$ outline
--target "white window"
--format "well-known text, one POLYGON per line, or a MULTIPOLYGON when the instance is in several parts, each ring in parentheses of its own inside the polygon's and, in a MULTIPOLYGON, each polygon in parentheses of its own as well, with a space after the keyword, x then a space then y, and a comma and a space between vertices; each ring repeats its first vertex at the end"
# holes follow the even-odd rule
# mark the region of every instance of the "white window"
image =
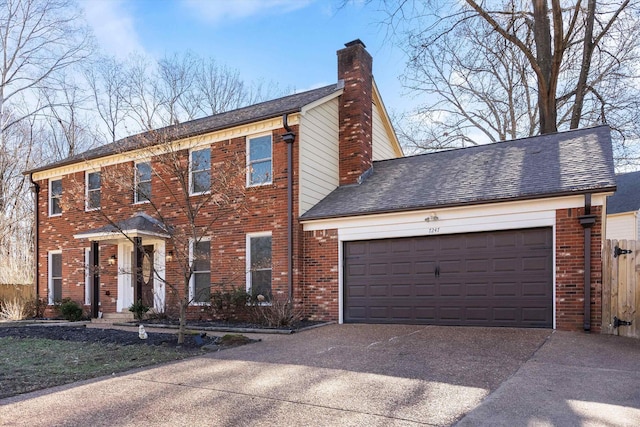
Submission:
POLYGON ((48 254, 48 302, 50 305, 62 300, 62 252, 58 250, 56 251, 50 251, 48 254))
POLYGON ((92 274, 90 266, 91 266, 91 248, 85 248, 84 253, 85 251, 85 294, 84 301, 85 305, 91 305, 91 284, 92 274))
POLYGON ((190 152, 190 194, 195 195, 209 192, 211 187, 211 178, 210 174, 211 164, 211 151, 209 147, 201 150, 194 150, 190 152))
POLYGON ((86 177, 86 210, 95 210, 100 208, 101 204, 101 175, 99 171, 97 172, 87 172, 86 177))
POLYGON ((269 134, 255 137, 247 138, 247 165, 248 169, 247 176, 247 186, 254 186, 272 183, 272 136, 269 134))
POLYGON ((255 297, 262 295, 266 301, 270 301, 272 294, 272 237, 269 231, 264 233, 258 233, 247 235, 247 282, 246 287, 249 294, 255 297))
POLYGON ((197 242, 192 240, 190 247, 190 257, 193 263, 193 273, 191 277, 190 290, 190 300, 195 304, 211 303, 211 295, 210 291, 211 285, 211 262, 210 241, 204 239, 197 242))
POLYGON ((62 214, 61 200, 62 192, 62 179, 49 180, 49 216, 57 216, 62 214))
POLYGON ((152 171, 150 162, 143 162, 135 164, 135 191, 134 198, 135 203, 140 203, 149 202, 151 197, 151 183, 152 171))

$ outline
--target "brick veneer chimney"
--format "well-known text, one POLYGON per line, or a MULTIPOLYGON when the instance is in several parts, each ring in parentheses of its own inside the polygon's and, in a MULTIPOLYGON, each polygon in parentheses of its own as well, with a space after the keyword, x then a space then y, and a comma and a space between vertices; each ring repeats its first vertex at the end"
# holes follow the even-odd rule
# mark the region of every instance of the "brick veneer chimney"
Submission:
POLYGON ((346 44, 344 49, 338 50, 338 79, 344 81, 344 91, 340 99, 339 110, 339 185, 358 183, 361 175, 372 167, 372 56, 366 51, 364 43, 358 39, 346 44))

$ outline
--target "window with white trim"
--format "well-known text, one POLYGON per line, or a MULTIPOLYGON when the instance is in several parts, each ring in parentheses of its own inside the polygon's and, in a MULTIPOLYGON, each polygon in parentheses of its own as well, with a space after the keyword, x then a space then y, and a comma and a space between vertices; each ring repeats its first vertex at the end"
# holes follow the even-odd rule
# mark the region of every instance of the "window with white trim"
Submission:
POLYGON ((268 184, 272 183, 272 138, 270 134, 249 138, 247 138, 247 186, 254 186, 268 184))
POLYGON ((209 147, 204 149, 190 151, 190 194, 195 195, 209 192, 211 187, 211 151, 209 147))
POLYGON ((135 164, 135 190, 134 199, 135 203, 140 203, 149 202, 151 197, 151 185, 152 171, 150 162, 141 162, 135 164))
POLYGON ((55 216, 62 214, 61 200, 62 192, 62 179, 56 179, 54 180, 49 180, 49 216, 55 216))
POLYGON ((190 251, 193 264, 193 272, 191 277, 190 290, 190 298, 193 304, 211 303, 211 295, 210 291, 211 285, 211 254, 210 250, 211 246, 209 240, 202 240, 198 241, 192 241, 190 251))
POLYGON ((98 170, 97 172, 87 172, 86 179, 86 210, 95 210, 100 208, 101 202, 101 174, 98 170))
POLYGON ((251 234, 247 236, 247 288, 247 292, 251 295, 255 297, 262 295, 267 302, 271 300, 272 292, 272 237, 270 232, 251 234))
POLYGON ((62 252, 58 250, 56 251, 50 251, 48 255, 48 302, 50 305, 62 300, 62 252))

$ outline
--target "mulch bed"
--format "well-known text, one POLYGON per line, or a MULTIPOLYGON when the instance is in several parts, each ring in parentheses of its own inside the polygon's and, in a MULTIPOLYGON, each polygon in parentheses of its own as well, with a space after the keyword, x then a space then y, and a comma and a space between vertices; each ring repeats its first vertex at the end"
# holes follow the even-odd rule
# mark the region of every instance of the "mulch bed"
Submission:
MULTIPOLYGON (((5 326, 0 325, 0 337, 29 338, 38 338, 68 341, 91 342, 107 344, 132 345, 144 345, 177 347, 177 333, 165 333, 147 332, 149 337, 145 340, 140 339, 137 331, 129 331, 114 329, 87 328, 83 325, 73 326, 60 326, 56 325, 46 326, 39 325, 5 326)), ((180 347, 187 349, 194 349, 199 348, 203 345, 219 345, 220 337, 208 334, 201 338, 202 342, 198 343, 195 335, 186 335, 184 344, 180 347)))

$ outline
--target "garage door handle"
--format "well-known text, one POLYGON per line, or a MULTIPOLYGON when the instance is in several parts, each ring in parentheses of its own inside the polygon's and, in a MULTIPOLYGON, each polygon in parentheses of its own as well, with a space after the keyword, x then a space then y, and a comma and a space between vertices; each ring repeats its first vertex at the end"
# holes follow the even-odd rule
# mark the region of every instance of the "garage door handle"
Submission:
POLYGON ((440 270, 438 265, 435 270, 435 277, 439 277, 440 275, 440 270))

